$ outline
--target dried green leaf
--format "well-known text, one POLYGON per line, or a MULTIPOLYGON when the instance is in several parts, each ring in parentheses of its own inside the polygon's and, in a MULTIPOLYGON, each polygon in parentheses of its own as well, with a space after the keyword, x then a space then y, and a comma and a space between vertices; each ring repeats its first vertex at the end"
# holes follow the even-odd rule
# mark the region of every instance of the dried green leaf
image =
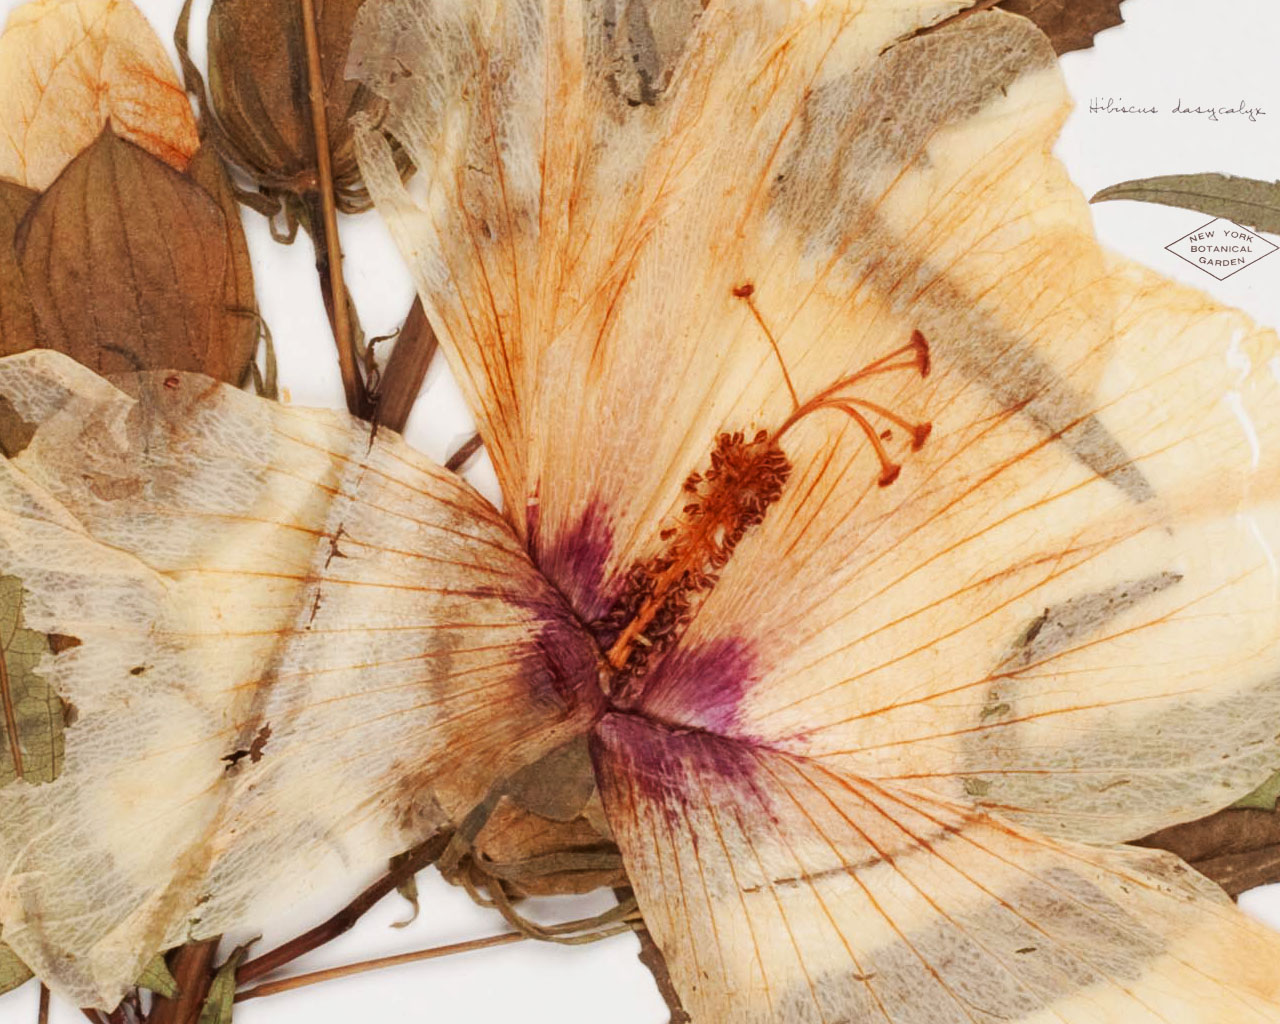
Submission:
POLYGON ((1280 183, 1213 173, 1172 175, 1130 180, 1104 189, 1092 197, 1091 202, 1127 200, 1151 203, 1196 211, 1208 215, 1228 219, 1243 227, 1262 232, 1280 234, 1280 183))
POLYGON ((250 943, 237 948, 218 970, 210 986, 209 991, 200 1013, 197 1024, 231 1024, 236 986, 236 973, 248 950, 250 943))
POLYGON ((213 197, 199 184, 107 129, 65 171, 32 207, 17 233, 16 247, 45 347, 58 349, 102 373, 157 369, 191 370, 239 384, 253 353, 256 333, 242 312, 228 308, 228 294, 239 296, 244 280, 238 275, 226 217, 213 197), (227 276, 238 278, 230 290, 227 276))
POLYGON ((0 701, 3 708, 3 728, 0 732, 0 787, 20 777, 29 782, 50 782, 60 773, 64 752, 64 710, 61 700, 36 669, 50 651, 49 637, 23 626, 23 588, 20 580, 11 576, 0 576, 0 701))
POLYGON ((1105 29, 1121 25, 1124 21, 1119 7, 1124 0, 1005 0, 999 6, 1004 9, 1031 19, 1049 38, 1058 54, 1091 47, 1097 34, 1105 29))
POLYGON ((35 317, 13 243, 18 225, 39 194, 15 182, 0 180, 0 355, 8 355, 36 347, 37 341, 35 317))
POLYGON ((164 955, 158 953, 147 966, 137 982, 137 986, 148 990, 167 999, 176 999, 179 993, 178 983, 170 971, 164 955))
POLYGON ((1253 809, 1270 812, 1275 811, 1280 800, 1280 770, 1254 791, 1233 805, 1233 809, 1253 809))
POLYGON ((4 944, 0 942, 0 995, 3 995, 25 983, 32 977, 32 973, 20 959, 4 944))
MULTIPOLYGON (((219 139, 236 164, 268 191, 302 194, 317 187, 316 155, 307 81, 307 65, 300 5, 294 0, 213 0, 208 23, 209 93, 219 139)), ((386 104, 363 85, 346 77, 346 66, 355 18, 364 0, 316 0, 316 13, 335 190, 340 207, 350 213, 370 205, 360 179, 350 122, 357 113, 378 120, 386 104)))

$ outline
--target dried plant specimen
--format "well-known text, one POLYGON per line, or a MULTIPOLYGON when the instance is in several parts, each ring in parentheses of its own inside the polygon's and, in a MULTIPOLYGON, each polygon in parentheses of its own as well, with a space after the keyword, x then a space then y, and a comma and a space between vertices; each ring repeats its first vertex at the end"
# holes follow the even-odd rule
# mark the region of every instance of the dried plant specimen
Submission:
POLYGON ((251 267, 238 212, 215 151, 203 146, 183 174, 107 129, 71 163, 42 196, 33 201, 14 236, 14 253, 33 312, 33 337, 18 331, 0 334, 0 350, 7 354, 39 345, 62 351, 104 374, 158 367, 197 371, 238 384, 258 346, 251 267))
POLYGON ((215 149, 199 142, 191 109, 158 38, 131 0, 40 0, 15 9, 0 40, 0 67, 14 79, 0 97, 0 325, 0 354, 14 354, 37 346, 57 349, 104 373, 164 367, 202 372, 237 384, 245 378, 259 342, 250 259, 231 187, 215 149))
POLYGON ((1273 1021, 1280 1018, 1279 940, 1173 856, 1120 844, 1246 797, 1275 770, 1278 612, 1271 553, 1280 536, 1280 383, 1269 369, 1280 343, 1242 316, 1098 249, 1082 198, 1048 154, 1066 107, 1050 44, 1023 18, 987 11, 919 35, 963 6, 952 2, 559 4, 367 0, 351 66, 387 102, 388 119, 355 135, 365 180, 415 272, 424 308, 474 405, 503 490, 503 514, 393 436, 337 414, 281 408, 191 375, 164 372, 103 379, 51 353, 0 361, 0 390, 25 441, 0 468, 0 573, 21 580, 28 627, 80 641, 41 665, 51 686, 79 710, 57 781, 0 787, 0 916, 6 942, 44 980, 83 1005, 113 1006, 159 949, 248 924, 357 865, 377 863, 443 830, 445 874, 505 893, 495 862, 530 851, 555 858, 554 892, 570 888, 566 864, 593 864, 596 884, 615 884, 612 842, 681 1005, 697 1021, 1273 1021), (387 130, 423 176, 406 189, 387 130))
POLYGON ((89 145, 109 120, 117 132, 181 171, 199 146, 193 113, 159 40, 132 0, 33 0, 11 12, 0 42, 0 176, 38 190, 47 187, 74 156, 89 145))

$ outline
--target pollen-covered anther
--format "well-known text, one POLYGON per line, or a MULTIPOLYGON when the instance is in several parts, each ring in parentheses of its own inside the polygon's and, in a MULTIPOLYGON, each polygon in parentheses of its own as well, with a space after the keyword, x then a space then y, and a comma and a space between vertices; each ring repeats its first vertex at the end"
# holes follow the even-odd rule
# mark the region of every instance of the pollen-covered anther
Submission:
POLYGON ((695 597, 713 588, 720 573, 750 528, 762 522, 770 506, 779 499, 792 467, 767 430, 759 430, 750 438, 743 432, 723 432, 715 440, 706 469, 690 474, 682 486, 687 497, 677 520, 660 532, 664 550, 632 569, 621 597, 596 629, 611 640, 608 662, 631 678, 643 676, 647 659, 671 646, 693 614, 695 597))

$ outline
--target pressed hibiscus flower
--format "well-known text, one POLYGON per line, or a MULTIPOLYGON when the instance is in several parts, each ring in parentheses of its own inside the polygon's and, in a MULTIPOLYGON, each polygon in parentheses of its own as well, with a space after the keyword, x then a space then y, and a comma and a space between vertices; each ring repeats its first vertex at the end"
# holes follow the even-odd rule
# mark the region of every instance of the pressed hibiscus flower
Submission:
POLYGON ((442 863, 502 878, 501 836, 611 840, 685 1006, 698 1022, 1280 1021, 1279 940, 1173 857, 1122 843, 1232 803, 1276 766, 1280 406, 1276 335, 1097 247, 1085 204, 1048 152, 1067 107, 1050 46, 1026 20, 987 12, 917 35, 965 5, 957 2, 479 3, 367 0, 352 66, 388 102, 389 118, 356 134, 366 181, 416 274, 424 305, 475 408, 503 490, 503 513, 390 435, 336 414, 284 408, 186 374, 103 379, 44 352, 0 361, 8 461, 1 474, 0 573, 22 581, 26 627, 77 639, 43 664, 48 683, 76 710, 59 779, 0 787, 0 914, 4 941, 42 978, 82 1005, 112 1006, 156 950, 259 920, 307 891, 370 868, 440 829, 453 833, 442 863), (403 186, 388 132, 420 168, 416 185, 403 186))

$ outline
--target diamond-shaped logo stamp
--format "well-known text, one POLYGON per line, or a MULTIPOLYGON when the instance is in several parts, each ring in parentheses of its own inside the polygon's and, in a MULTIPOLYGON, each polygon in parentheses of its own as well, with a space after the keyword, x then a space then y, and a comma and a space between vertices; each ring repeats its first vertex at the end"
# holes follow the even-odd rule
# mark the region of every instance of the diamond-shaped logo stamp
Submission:
POLYGON ((1221 281, 1226 279, 1271 254, 1280 248, 1265 238, 1226 219, 1218 218, 1167 246, 1167 250, 1221 281))

